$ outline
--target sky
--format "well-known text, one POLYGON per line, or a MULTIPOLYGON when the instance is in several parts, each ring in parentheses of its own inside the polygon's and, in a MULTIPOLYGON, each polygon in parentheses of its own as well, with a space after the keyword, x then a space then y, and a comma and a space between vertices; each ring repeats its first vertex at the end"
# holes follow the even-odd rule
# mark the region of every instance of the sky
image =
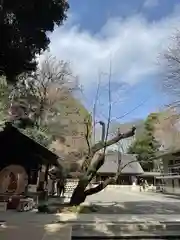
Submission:
POLYGON ((179 13, 180 7, 180 0, 73 0, 69 0, 70 8, 68 14, 68 18, 64 25, 56 28, 54 32, 49 35, 51 42, 49 51, 59 59, 69 62, 74 75, 78 76, 79 81, 83 87, 83 92, 81 98, 87 108, 91 111, 97 92, 99 82, 99 91, 97 104, 96 117, 103 120, 108 118, 109 90, 109 80, 110 78, 111 100, 111 119, 119 121, 123 123, 145 118, 151 112, 157 111, 163 107, 170 99, 163 93, 161 86, 162 78, 162 69, 159 63, 160 57, 171 42, 171 37, 180 26, 180 17, 179 13))

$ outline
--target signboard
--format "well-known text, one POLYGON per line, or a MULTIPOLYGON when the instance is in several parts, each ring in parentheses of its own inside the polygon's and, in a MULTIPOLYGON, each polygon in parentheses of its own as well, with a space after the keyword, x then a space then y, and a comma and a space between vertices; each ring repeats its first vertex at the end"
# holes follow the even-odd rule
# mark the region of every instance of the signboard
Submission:
POLYGON ((37 192, 37 185, 33 185, 31 184, 29 185, 28 186, 28 192, 35 193, 37 192))

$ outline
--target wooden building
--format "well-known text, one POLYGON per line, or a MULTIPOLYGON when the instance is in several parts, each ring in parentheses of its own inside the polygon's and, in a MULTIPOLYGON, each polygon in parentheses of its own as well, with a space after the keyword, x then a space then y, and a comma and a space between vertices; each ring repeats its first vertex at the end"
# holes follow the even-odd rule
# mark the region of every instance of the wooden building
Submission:
POLYGON ((157 182, 156 177, 158 177, 162 174, 159 172, 145 172, 137 177, 142 178, 147 181, 148 185, 154 185, 152 186, 156 185, 157 182))
POLYGON ((105 161, 104 165, 100 168, 97 175, 96 180, 97 181, 105 180, 108 177, 114 176, 117 172, 118 166, 118 154, 121 159, 121 168, 123 168, 121 174, 118 179, 117 182, 117 184, 124 185, 132 185, 132 184, 135 180, 137 176, 139 176, 144 173, 144 172, 141 166, 137 160, 136 162, 136 156, 131 154, 120 154, 116 151, 114 151, 106 154, 105 161))
POLYGON ((159 153, 157 157, 156 156, 156 161, 159 161, 160 158, 163 163, 163 170, 161 173, 161 175, 156 177, 156 182, 163 185, 164 191, 170 193, 176 193, 180 194, 180 150, 176 149, 178 150, 173 150, 159 153))
POLYGON ((24 195, 29 185, 36 186, 38 182, 38 178, 44 181, 43 177, 38 175, 40 174, 43 166, 45 166, 46 174, 42 175, 47 177, 47 171, 50 166, 54 165, 59 167, 58 156, 36 142, 24 134, 10 123, 6 123, 5 127, 0 133, 0 191, 0 195, 7 194, 20 194, 24 195))

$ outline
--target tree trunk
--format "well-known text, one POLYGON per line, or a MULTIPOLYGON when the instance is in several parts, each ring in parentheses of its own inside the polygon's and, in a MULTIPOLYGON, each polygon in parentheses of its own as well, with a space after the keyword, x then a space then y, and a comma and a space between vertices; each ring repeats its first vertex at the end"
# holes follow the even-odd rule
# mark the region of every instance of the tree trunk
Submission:
POLYGON ((70 205, 75 205, 75 206, 79 205, 84 202, 86 198, 85 191, 86 186, 80 182, 79 182, 77 186, 73 192, 72 196, 70 200, 70 205))
POLYGON ((97 193, 101 191, 105 188, 110 184, 115 182, 115 179, 113 178, 109 178, 107 179, 103 182, 101 183, 97 186, 93 188, 91 188, 85 191, 85 193, 84 193, 86 197, 90 195, 96 194, 97 193))
POLYGON ((84 175, 82 179, 80 179, 78 184, 74 191, 73 192, 70 202, 70 205, 78 205, 83 202, 85 201, 86 197, 85 190, 88 185, 91 181, 92 179, 96 174, 99 168, 103 165, 104 161, 104 154, 99 154, 95 162, 92 164, 84 175))
MULTIPOLYGON (((100 150, 120 141, 122 139, 130 137, 134 135, 136 127, 133 127, 131 130, 126 133, 120 134, 122 133, 118 132, 118 135, 112 139, 106 142, 102 141, 96 144, 90 149, 90 153, 85 157, 82 166, 82 170, 85 171, 84 176, 80 179, 78 184, 76 188, 74 190, 70 201, 70 205, 78 205, 84 202, 87 196, 90 195, 97 193, 104 189, 108 184, 112 183, 116 180, 117 176, 114 177, 116 178, 110 178, 99 184, 97 187, 86 190, 85 190, 88 185, 96 174, 99 168, 104 164, 105 156, 104 154, 99 154, 99 155, 92 165, 91 166, 91 162, 95 154, 100 150)), ((119 170, 118 173, 119 175, 119 170)))
POLYGON ((101 191, 105 188, 110 184, 114 182, 116 180, 113 178, 109 178, 107 179, 103 182, 101 183, 97 186, 96 187, 85 190, 86 186, 80 182, 79 183, 77 187, 75 189, 72 196, 70 201, 70 205, 77 205, 75 206, 79 205, 84 202, 87 196, 95 194, 101 191))

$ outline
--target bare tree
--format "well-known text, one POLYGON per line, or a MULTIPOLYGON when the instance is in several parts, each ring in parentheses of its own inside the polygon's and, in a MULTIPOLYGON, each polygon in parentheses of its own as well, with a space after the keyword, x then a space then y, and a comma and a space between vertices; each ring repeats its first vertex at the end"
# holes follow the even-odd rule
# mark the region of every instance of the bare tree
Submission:
POLYGON ((61 61, 57 61, 54 57, 50 56, 46 56, 46 57, 35 72, 31 74, 22 74, 19 78, 17 83, 10 95, 11 99, 11 106, 10 110, 11 120, 17 120, 28 119, 30 123, 37 125, 47 124, 50 119, 51 123, 58 115, 62 114, 63 110, 63 105, 73 94, 78 88, 78 83, 77 78, 73 76, 68 64, 68 63, 61 61))
POLYGON ((156 134, 163 142, 164 148, 170 148, 175 147, 179 144, 180 140, 179 133, 179 121, 180 99, 180 31, 176 31, 174 35, 171 37, 169 45, 167 49, 161 54, 160 61, 160 65, 162 68, 162 75, 161 86, 163 91, 167 94, 170 99, 170 103, 165 110, 163 114, 159 115, 159 124, 156 125, 156 134))
POLYGON ((179 109, 180 105, 180 31, 177 31, 174 35, 170 40, 170 43, 168 48, 164 53, 160 55, 160 65, 162 68, 162 76, 163 74, 162 83, 162 88, 164 92, 165 92, 171 97, 172 101, 170 105, 172 107, 179 109))
MULTIPOLYGON (((86 190, 86 189, 88 185, 96 175, 97 172, 104 163, 105 159, 105 153, 100 150, 104 150, 107 147, 112 145, 125 138, 127 138, 133 136, 135 132, 135 127, 132 128, 132 129, 122 135, 119 131, 116 137, 106 141, 101 141, 95 144, 89 149, 89 153, 84 156, 81 160, 82 161, 81 170, 83 174, 80 178, 78 184, 73 193, 71 199, 70 204, 75 205, 77 205, 81 203, 85 200, 88 195, 91 195, 96 193, 104 189, 107 185, 116 181, 117 175, 113 178, 109 178, 103 182, 98 185, 97 187, 86 190)), ((104 135, 104 132, 102 132, 102 135, 104 135)), ((118 173, 119 175, 119 170, 118 173)))
POLYGON ((180 139, 179 124, 179 114, 175 111, 172 109, 166 109, 158 114, 158 119, 156 123, 154 123, 154 136, 159 143, 161 144, 161 148, 166 150, 169 149, 169 150, 174 148, 175 149, 179 148, 180 139))
MULTIPOLYGON (((89 184, 97 174, 98 171, 104 163, 105 159, 106 149, 110 146, 126 138, 128 138, 134 135, 137 128, 133 127, 126 132, 122 133, 118 130, 116 135, 110 139, 108 138, 109 134, 109 126, 111 119, 111 109, 112 103, 111 94, 111 67, 110 65, 109 78, 108 86, 109 92, 109 100, 108 115, 107 126, 103 121, 99 121, 102 130, 101 135, 101 139, 98 143, 91 144, 91 139, 93 126, 96 121, 89 120, 83 122, 86 127, 86 138, 88 149, 83 155, 80 159, 76 159, 76 164, 78 163, 79 168, 77 169, 76 176, 79 178, 78 183, 72 194, 70 201, 70 205, 78 205, 83 202, 84 202, 87 196, 98 193, 106 187, 111 183, 116 182, 117 179, 125 166, 121 167, 121 156, 119 155, 117 172, 114 177, 111 177, 102 182, 96 187, 86 188, 89 184)), ((73 161, 73 159, 70 159, 71 163, 73 161)))

